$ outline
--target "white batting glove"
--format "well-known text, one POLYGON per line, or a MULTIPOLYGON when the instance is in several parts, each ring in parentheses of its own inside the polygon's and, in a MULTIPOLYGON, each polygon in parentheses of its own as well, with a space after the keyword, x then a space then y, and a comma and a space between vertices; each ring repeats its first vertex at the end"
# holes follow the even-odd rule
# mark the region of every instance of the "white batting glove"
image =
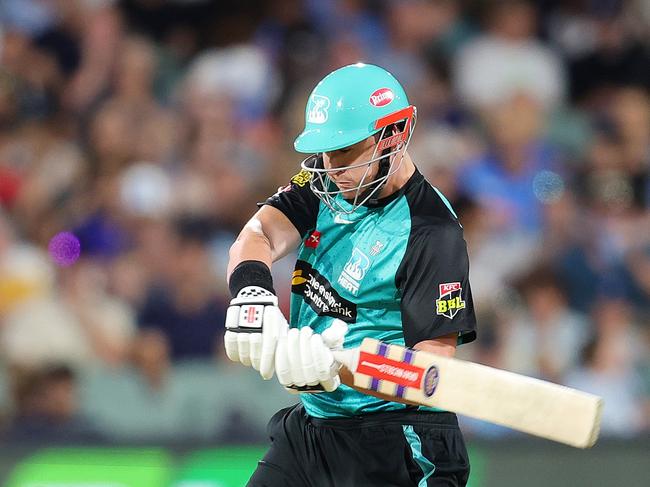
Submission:
POLYGON ((334 324, 321 335, 314 333, 310 327, 297 328, 290 329, 286 337, 281 337, 278 342, 276 353, 276 372, 279 382, 291 392, 313 392, 334 391, 341 383, 338 373, 341 366, 334 359, 331 348, 342 347, 343 341, 348 328, 346 324, 340 320, 336 320, 334 324))
POLYGON ((281 336, 286 336, 289 327, 287 321, 278 306, 278 299, 274 294, 263 288, 256 286, 249 286, 243 288, 231 302, 226 314, 226 330, 224 338, 226 353, 229 359, 247 366, 252 366, 266 381, 273 376, 275 367, 275 356, 278 340, 281 336))

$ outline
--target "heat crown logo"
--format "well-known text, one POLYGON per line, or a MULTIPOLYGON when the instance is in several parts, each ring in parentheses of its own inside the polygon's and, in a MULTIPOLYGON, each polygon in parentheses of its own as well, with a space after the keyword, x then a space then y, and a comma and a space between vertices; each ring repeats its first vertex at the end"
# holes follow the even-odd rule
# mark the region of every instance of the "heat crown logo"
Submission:
POLYGON ((356 296, 358 293, 361 282, 365 276, 366 272, 370 266, 370 260, 365 254, 355 247, 351 256, 344 268, 339 277, 338 282, 341 285, 351 293, 356 296))
POLYGON ((312 95, 310 98, 310 104, 307 115, 307 121, 311 123, 318 124, 322 124, 326 122, 328 118, 328 110, 330 106, 330 101, 327 97, 320 95, 312 95))

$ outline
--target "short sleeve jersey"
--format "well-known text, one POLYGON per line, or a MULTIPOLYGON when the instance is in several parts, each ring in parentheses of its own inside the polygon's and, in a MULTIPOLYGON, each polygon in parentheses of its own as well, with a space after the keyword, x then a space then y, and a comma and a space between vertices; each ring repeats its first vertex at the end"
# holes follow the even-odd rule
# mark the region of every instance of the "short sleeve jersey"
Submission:
MULTIPOLYGON (((291 183, 265 202, 284 213, 302 236, 291 284, 291 305, 290 322, 292 327, 310 326, 320 334, 338 317, 350 326, 343 348, 358 347, 364 337, 371 337, 387 342, 411 347, 420 342, 451 334, 457 334, 459 344, 470 342, 476 338, 476 323, 468 275, 469 271, 468 256, 461 226, 449 202, 417 170, 400 190, 387 197, 361 207, 350 214, 335 214, 316 197, 309 186, 309 173, 303 170, 291 179, 291 183)), ((403 409, 408 406, 363 394, 342 384, 336 391, 330 393, 302 394, 301 399, 308 413, 316 417, 346 417, 379 411, 403 409)))

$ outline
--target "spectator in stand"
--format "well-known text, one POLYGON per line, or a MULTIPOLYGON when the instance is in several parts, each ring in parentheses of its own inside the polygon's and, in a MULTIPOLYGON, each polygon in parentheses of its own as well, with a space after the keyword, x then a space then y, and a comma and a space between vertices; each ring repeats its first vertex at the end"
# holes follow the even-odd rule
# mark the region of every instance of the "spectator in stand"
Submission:
POLYGON ((632 205, 635 210, 640 211, 650 209, 650 90, 637 86, 629 86, 617 90, 613 95, 609 109, 610 116, 620 138, 621 148, 621 169, 627 173, 627 179, 632 191, 632 205))
POLYGON ((217 296, 215 288, 216 279, 211 270, 208 250, 206 246, 209 229, 203 220, 194 220, 186 218, 179 221, 176 228, 176 241, 173 259, 169 264, 172 272, 168 281, 150 289, 147 299, 140 310, 138 319, 141 330, 151 333, 155 332, 161 335, 167 343, 174 361, 221 356, 222 350, 221 339, 224 330, 225 310, 224 304, 217 296))
POLYGON ((82 416, 80 412, 77 378, 75 372, 64 364, 53 364, 39 369, 15 369, 12 375, 12 387, 14 410, 11 421, 2 436, 5 441, 13 445, 38 444, 70 444, 97 443, 103 441, 103 436, 89 418, 82 416))
MULTIPOLYGON (((591 50, 578 58, 570 64, 571 93, 574 100, 585 106, 597 108, 607 103, 612 90, 629 85, 637 85, 650 90, 650 50, 647 44, 643 44, 643 39, 636 38, 634 31, 628 28, 628 20, 624 14, 625 2, 621 0, 590 2, 589 16, 592 24, 595 24, 595 42, 591 50)), ((646 25, 644 30, 646 35, 648 30, 646 25)))
POLYGON ((56 286, 51 281, 46 293, 23 300, 20 305, 14 306, 4 319, 4 325, 0 330, 0 353, 7 364, 28 367, 39 367, 54 361, 69 363, 79 367, 87 367, 97 363, 115 366, 123 364, 129 356, 135 329, 135 318, 133 310, 125 303, 107 292, 107 277, 104 269, 92 261, 83 258, 72 267, 61 273, 56 286))
POLYGON ((565 381, 566 385, 599 395, 605 400, 601 429, 603 435, 630 437, 639 433, 648 426, 649 418, 644 415, 644 393, 642 379, 636 368, 644 354, 638 331, 631 323, 630 304, 617 299, 604 298, 594 310, 594 319, 596 323, 596 335, 583 351, 583 365, 569 373, 565 381))
POLYGON ((500 233, 537 235, 542 229, 542 209, 547 195, 536 189, 545 187, 545 179, 559 177, 560 158, 558 153, 544 141, 543 134, 544 117, 539 105, 529 96, 522 94, 503 101, 497 106, 493 106, 485 118, 490 138, 491 144, 487 151, 476 158, 468 161, 458 171, 458 184, 461 192, 472 196, 487 211, 493 232, 500 233))
POLYGON ((509 321, 503 337, 503 355, 505 359, 504 365, 506 369, 560 383, 564 378, 566 373, 576 365, 576 359, 590 337, 589 325, 584 316, 570 309, 567 304, 566 294, 556 276, 544 266, 539 266, 520 278, 515 284, 523 300, 524 305, 509 321))
POLYGON ((554 108, 563 101, 565 90, 565 82, 563 68, 559 57, 535 37, 538 13, 533 1, 527 0, 490 0, 483 3, 486 33, 468 44, 460 52, 455 65, 455 85, 456 91, 462 101, 475 109, 488 109, 523 92, 527 94, 544 111, 554 108))

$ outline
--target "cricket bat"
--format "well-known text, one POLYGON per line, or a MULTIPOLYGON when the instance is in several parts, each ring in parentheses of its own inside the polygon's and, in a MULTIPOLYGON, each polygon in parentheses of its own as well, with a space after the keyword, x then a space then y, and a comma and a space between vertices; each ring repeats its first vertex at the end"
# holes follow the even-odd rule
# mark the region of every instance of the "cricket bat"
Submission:
POLYGON ((407 400, 413 403, 437 408, 497 424, 530 434, 580 448, 590 448, 596 441, 599 433, 602 402, 600 397, 556 384, 475 363, 385 343, 366 337, 359 348, 333 351, 336 360, 347 367, 353 375, 355 387, 407 400))

